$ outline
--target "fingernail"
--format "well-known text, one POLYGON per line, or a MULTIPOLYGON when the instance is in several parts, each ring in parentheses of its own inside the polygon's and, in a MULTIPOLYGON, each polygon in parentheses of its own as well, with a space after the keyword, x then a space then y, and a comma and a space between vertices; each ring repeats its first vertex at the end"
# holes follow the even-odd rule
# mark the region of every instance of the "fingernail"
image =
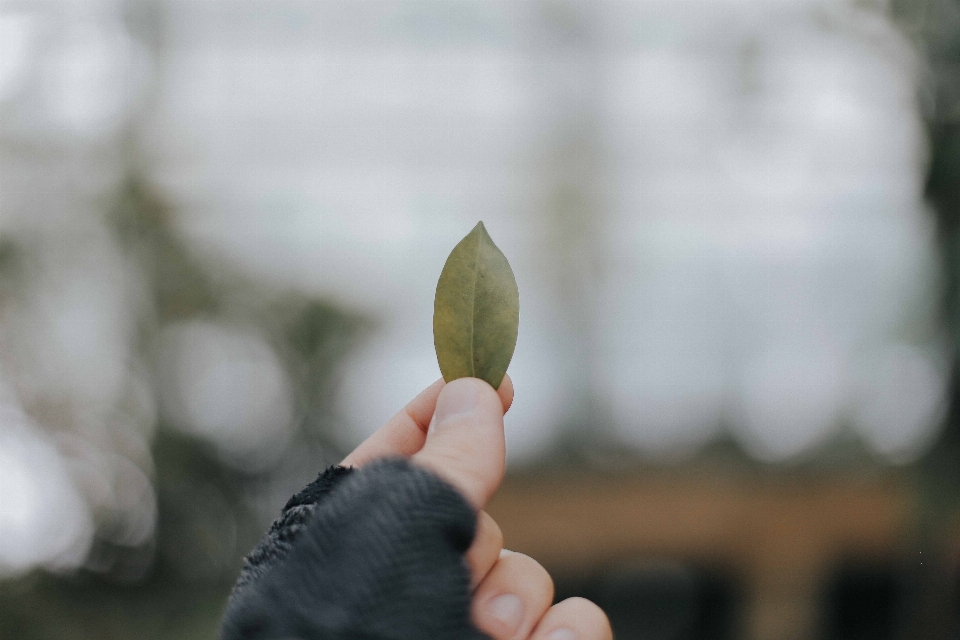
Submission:
POLYGON ((552 631, 546 636, 546 640, 577 640, 577 634, 572 629, 566 628, 560 628, 552 631))
POLYGON ((439 396, 434 416, 435 422, 435 428, 443 428, 444 424, 459 416, 470 413, 476 409, 479 403, 480 390, 479 386, 475 381, 467 379, 453 381, 446 386, 439 396))
POLYGON ((518 596, 511 594, 506 594, 497 597, 488 602, 487 607, 488 614, 502 623, 507 628, 512 631, 516 630, 519 626, 522 620, 523 610, 522 602, 518 596))

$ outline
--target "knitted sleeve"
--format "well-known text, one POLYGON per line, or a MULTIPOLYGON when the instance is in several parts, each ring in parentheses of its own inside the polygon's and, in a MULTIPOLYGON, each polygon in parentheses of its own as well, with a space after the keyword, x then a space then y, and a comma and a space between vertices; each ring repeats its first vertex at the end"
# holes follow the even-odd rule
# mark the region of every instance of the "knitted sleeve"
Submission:
POLYGON ((329 640, 486 639, 470 622, 469 574, 463 556, 473 540, 477 514, 457 491, 433 474, 401 459, 389 459, 355 470, 332 466, 289 501, 277 521, 249 556, 228 603, 221 630, 221 640, 329 640))

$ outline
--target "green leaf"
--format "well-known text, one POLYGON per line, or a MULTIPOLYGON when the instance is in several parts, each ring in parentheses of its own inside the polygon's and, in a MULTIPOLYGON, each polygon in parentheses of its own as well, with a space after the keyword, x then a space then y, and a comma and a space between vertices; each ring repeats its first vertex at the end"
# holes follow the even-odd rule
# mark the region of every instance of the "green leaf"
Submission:
POLYGON ((512 270, 506 258, 493 241, 480 221, 470 233, 459 242, 447 259, 440 276, 436 290, 433 321, 435 346, 439 364, 444 380, 448 382, 461 377, 475 377, 485 380, 495 388, 499 387, 513 354, 517 340, 519 317, 519 293, 512 270))

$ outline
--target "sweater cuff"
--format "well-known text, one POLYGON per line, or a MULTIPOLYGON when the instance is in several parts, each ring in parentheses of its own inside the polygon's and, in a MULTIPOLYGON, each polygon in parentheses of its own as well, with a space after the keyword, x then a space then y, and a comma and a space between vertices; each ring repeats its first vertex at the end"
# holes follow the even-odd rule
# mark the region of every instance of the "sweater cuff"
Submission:
POLYGON ((402 459, 382 460, 356 471, 337 467, 326 470, 317 480, 291 499, 280 518, 249 558, 227 607, 222 633, 223 640, 256 640, 274 638, 328 639, 351 638, 403 640, 431 637, 472 640, 485 637, 470 622, 469 572, 463 557, 473 540, 477 516, 468 502, 443 479, 402 459))

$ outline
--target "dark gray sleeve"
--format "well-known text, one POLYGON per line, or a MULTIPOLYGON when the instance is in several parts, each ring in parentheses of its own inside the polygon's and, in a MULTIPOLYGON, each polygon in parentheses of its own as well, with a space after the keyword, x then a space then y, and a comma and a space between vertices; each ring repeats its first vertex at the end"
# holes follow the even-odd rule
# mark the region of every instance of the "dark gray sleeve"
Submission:
POLYGON ((288 502, 281 515, 248 558, 226 609, 221 631, 221 640, 331 640, 486 639, 470 622, 469 573, 463 557, 474 536, 476 513, 461 495, 438 477, 399 458, 377 462, 357 471, 332 466, 288 502))

